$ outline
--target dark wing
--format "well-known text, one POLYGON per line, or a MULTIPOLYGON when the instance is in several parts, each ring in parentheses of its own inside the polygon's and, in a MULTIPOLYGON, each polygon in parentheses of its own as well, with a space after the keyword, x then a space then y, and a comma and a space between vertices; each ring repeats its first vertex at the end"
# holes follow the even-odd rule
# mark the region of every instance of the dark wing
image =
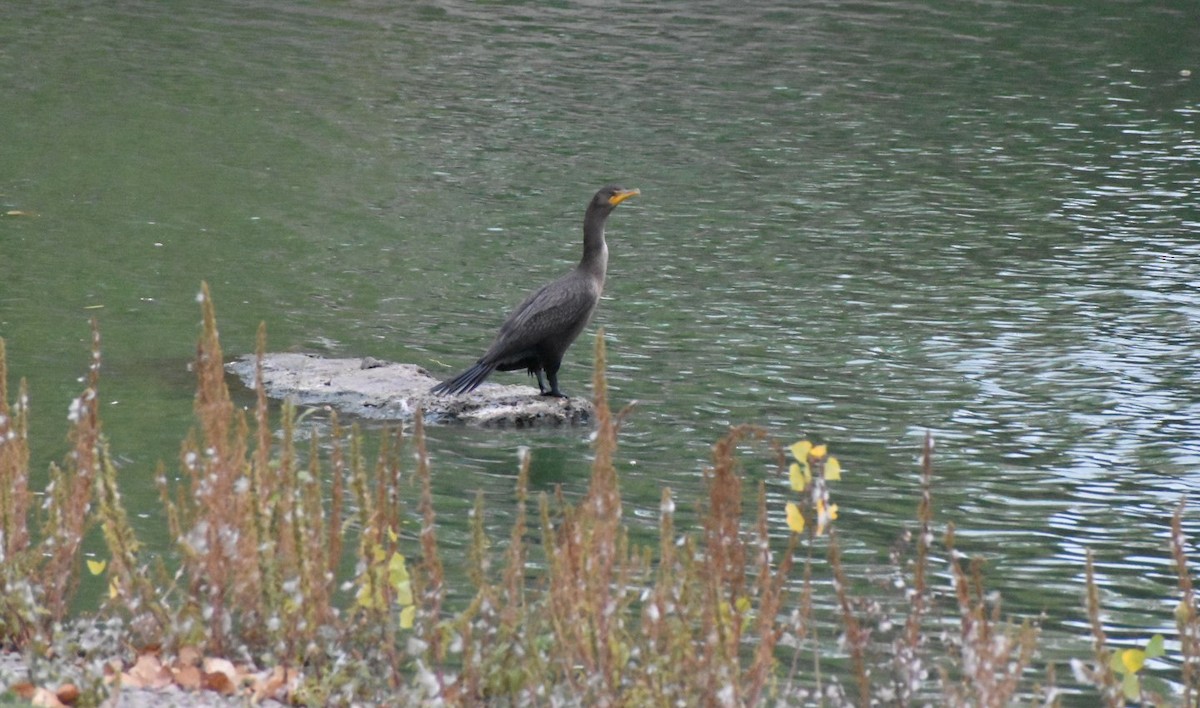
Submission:
POLYGON ((499 333, 483 359, 490 362, 503 363, 510 358, 525 356, 532 350, 548 341, 559 342, 563 350, 582 328, 599 300, 599 293, 589 280, 570 274, 539 289, 518 306, 501 327, 499 333))

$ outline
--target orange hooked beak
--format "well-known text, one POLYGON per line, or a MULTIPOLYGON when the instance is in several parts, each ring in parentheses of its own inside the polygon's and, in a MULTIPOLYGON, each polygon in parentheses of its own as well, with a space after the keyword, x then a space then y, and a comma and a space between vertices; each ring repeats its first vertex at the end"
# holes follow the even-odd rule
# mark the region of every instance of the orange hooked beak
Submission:
POLYGON ((609 198, 609 204, 615 207, 624 201, 640 194, 640 190, 635 188, 635 189, 626 190, 615 194, 609 198))

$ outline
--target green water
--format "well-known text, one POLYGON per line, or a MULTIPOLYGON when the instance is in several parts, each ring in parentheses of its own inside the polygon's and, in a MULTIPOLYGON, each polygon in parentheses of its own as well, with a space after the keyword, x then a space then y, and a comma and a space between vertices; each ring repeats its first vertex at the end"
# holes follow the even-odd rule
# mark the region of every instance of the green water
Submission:
MULTIPOLYGON (((0 335, 8 341, 10 376, 29 379, 38 464, 63 455, 67 407, 87 366, 88 317, 98 317, 104 337, 103 415, 141 531, 161 536, 165 525, 151 482, 157 460, 172 462, 190 423, 199 282, 211 283, 227 353, 249 352, 258 322, 267 321, 272 348, 415 362, 445 376, 470 364, 523 293, 566 270, 578 258, 581 209, 597 187, 614 180, 643 191, 609 220, 610 280, 595 323, 606 328, 614 403, 640 402, 625 428, 620 466, 627 513, 653 521, 662 485, 695 499, 710 444, 733 423, 758 422, 787 443, 804 436, 830 441, 848 471, 836 490, 848 561, 875 565, 916 509, 916 455, 925 429, 937 436, 937 518, 957 523, 962 550, 989 558, 989 575, 1013 613, 1047 613, 1047 641, 1069 655, 1087 654, 1080 583, 1085 549, 1097 552, 1113 636, 1141 641, 1153 631, 1173 632, 1173 578, 1164 547, 1170 510, 1200 486, 1200 215, 1195 194, 1200 178, 1200 34, 1193 2, 762 3, 303 2, 0 2, 0 209, 28 214, 0 218, 0 335)), ((588 430, 514 433, 441 428, 431 432, 443 516, 454 517, 480 488, 503 529, 519 444, 533 447, 535 488, 583 490, 588 430)), ((567 392, 587 395, 592 328, 569 354, 560 378, 567 392)), ((783 479, 768 484, 782 529, 783 479)), ((461 545, 466 528, 448 528, 446 544, 461 545)), ((1194 510, 1185 524, 1200 539, 1194 510)))

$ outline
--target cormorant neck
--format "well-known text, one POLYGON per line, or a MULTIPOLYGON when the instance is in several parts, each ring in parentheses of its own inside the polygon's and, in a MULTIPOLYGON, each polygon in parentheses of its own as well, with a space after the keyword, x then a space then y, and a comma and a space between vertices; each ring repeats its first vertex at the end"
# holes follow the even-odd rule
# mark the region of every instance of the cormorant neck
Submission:
POLYGON ((607 264, 607 248, 605 240, 605 224, 608 214, 602 210, 590 208, 585 215, 584 226, 584 242, 583 255, 578 268, 593 274, 604 280, 607 264))

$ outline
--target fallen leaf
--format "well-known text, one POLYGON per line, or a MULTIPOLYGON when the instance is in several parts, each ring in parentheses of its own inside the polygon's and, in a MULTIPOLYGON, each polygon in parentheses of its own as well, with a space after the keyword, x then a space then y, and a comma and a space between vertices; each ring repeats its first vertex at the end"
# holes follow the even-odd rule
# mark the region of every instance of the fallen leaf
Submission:
POLYGON ((119 683, 122 688, 140 689, 145 687, 142 680, 126 672, 121 672, 118 679, 119 683))
POLYGON ((179 649, 176 665, 183 666, 189 666, 198 667, 202 659, 202 654, 196 647, 190 646, 185 646, 179 649))
POLYGON ((202 685, 202 677, 200 669, 195 666, 189 665, 171 669, 176 684, 182 689, 190 691, 195 691, 200 689, 202 685))
POLYGON ((252 703, 257 703, 267 698, 280 699, 286 697, 281 695, 281 690, 285 688, 288 682, 289 672, 281 666, 277 666, 269 672, 259 673, 252 683, 253 694, 252 703))
POLYGON ((230 660, 217 657, 208 657, 203 659, 202 668, 205 673, 221 673, 226 675, 232 680, 236 680, 237 676, 237 670, 230 660))
POLYGON ((214 673, 206 673, 202 674, 202 688, 216 692, 225 695, 231 695, 236 691, 236 687, 228 675, 220 672, 214 673))
POLYGON ((228 695, 236 691, 239 680, 239 673, 232 663, 226 659, 209 657, 204 659, 202 667, 202 684, 204 688, 228 695))
POLYGON ((69 705, 73 704, 80 698, 80 689, 74 684, 69 683, 60 686, 56 692, 56 696, 60 702, 69 705))
POLYGON ((44 688, 37 688, 34 692, 33 697, 30 699, 31 705, 54 708, 60 708, 65 705, 57 698, 56 694, 44 688))
POLYGON ((122 674, 122 685, 138 688, 163 689, 175 682, 169 669, 162 664, 158 657, 152 654, 141 654, 132 668, 122 674))

